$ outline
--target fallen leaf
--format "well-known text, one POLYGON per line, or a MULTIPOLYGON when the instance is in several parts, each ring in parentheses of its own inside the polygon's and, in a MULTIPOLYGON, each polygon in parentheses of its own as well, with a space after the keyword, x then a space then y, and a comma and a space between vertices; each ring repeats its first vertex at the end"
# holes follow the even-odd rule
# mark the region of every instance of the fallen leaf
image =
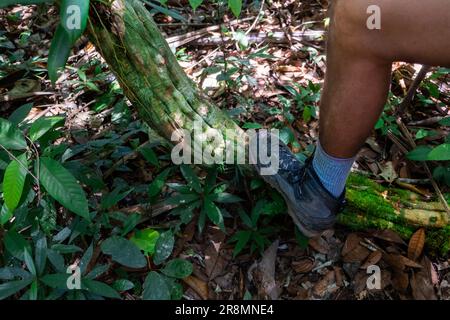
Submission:
POLYGON ((326 240, 319 236, 320 237, 311 238, 308 243, 311 248, 312 248, 316 251, 323 254, 327 254, 330 248, 326 240))
POLYGON ((310 257, 301 257, 299 260, 295 261, 292 262, 292 267, 296 273, 307 273, 311 271, 313 269, 315 262, 314 258, 310 257))
POLYGON ((408 257, 412 260, 417 260, 422 253, 423 249, 423 247, 425 244, 425 228, 421 228, 415 232, 409 240, 408 249, 408 257))
POLYGON ((391 230, 387 229, 383 230, 378 230, 372 233, 373 236, 379 239, 404 245, 405 244, 406 244, 400 236, 395 232, 391 230))
POLYGON ((392 275, 391 282, 393 287, 398 291, 403 293, 406 292, 409 284, 409 278, 407 273, 403 272, 394 272, 392 275))
POLYGON ((368 269, 366 268, 372 265, 375 265, 381 260, 382 256, 382 252, 378 250, 369 254, 369 255, 364 263, 361 267, 361 269, 368 269))
POLYGON ((184 282, 196 292, 203 300, 207 300, 208 298, 208 284, 204 281, 191 275, 183 279, 183 283, 184 282))
POLYGON ((328 295, 336 289, 337 287, 335 284, 335 274, 334 270, 331 270, 319 281, 315 284, 312 290, 313 296, 317 297, 318 298, 323 298, 328 295))
POLYGON ((417 300, 438 300, 432 283, 431 274, 431 262, 427 257, 423 257, 421 263, 423 267, 420 271, 413 273, 411 279, 411 286, 413 298, 417 300))

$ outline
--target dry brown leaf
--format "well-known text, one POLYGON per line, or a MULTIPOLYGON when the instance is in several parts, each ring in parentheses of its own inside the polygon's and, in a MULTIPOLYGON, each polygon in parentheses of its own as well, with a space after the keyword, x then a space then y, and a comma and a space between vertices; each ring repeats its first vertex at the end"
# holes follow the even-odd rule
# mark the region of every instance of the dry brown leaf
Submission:
POLYGON ((348 235, 341 252, 342 257, 344 262, 357 262, 361 263, 364 260, 369 256, 370 252, 367 248, 363 247, 360 243, 362 239, 356 233, 352 233, 348 235))
POLYGON ((395 232, 391 230, 386 229, 384 230, 379 230, 375 231, 372 235, 377 238, 387 241, 396 243, 401 244, 405 244, 405 243, 401 237, 395 232))
POLYGON ((307 273, 311 271, 313 269, 315 261, 314 258, 310 257, 301 257, 299 260, 295 261, 292 262, 292 267, 296 273, 307 273))
POLYGON ((437 300, 436 294, 432 283, 431 274, 431 262, 427 257, 423 257, 421 263, 423 267, 420 271, 413 273, 411 280, 411 285, 413 298, 417 300, 437 300))
POLYGON ((408 258, 412 260, 417 260, 422 253, 424 247, 425 241, 425 230, 424 228, 420 228, 414 233, 409 242, 408 249, 408 258))
POLYGON ((207 300, 208 298, 208 284, 204 281, 196 277, 192 276, 187 277, 182 280, 197 293, 203 300, 207 300))
POLYGON ((370 254, 367 258, 363 265, 362 264, 361 269, 368 269, 366 268, 372 265, 376 265, 379 262, 382 257, 382 252, 378 250, 371 253, 370 254))
POLYGON ((311 247, 316 251, 323 254, 327 254, 330 248, 329 247, 328 243, 321 237, 314 237, 316 238, 311 238, 309 241, 309 246, 311 247))
POLYGON ((396 272, 400 272, 404 270, 405 268, 405 263, 400 254, 392 254, 386 253, 384 254, 383 255, 383 260, 391 266, 396 272))
POLYGON ((392 275, 391 282, 393 287, 398 291, 403 293, 406 292, 409 284, 409 277, 407 273, 403 272, 394 272, 392 275))
POLYGON ((334 270, 331 270, 319 281, 315 284, 312 290, 313 295, 316 297, 321 298, 328 294, 326 293, 331 293, 331 290, 336 289, 332 286, 335 282, 335 274, 334 270))
POLYGON ((402 256, 398 257, 403 261, 404 265, 410 267, 414 268, 418 268, 420 269, 424 267, 416 262, 411 260, 406 257, 402 256))

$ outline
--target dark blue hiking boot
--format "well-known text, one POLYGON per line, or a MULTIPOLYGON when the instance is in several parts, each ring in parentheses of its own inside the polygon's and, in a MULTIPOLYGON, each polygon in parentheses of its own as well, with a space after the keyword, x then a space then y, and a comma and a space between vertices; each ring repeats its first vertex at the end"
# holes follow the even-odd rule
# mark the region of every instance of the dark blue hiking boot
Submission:
POLYGON ((262 170, 268 165, 262 165, 258 157, 251 153, 250 155, 254 162, 256 170, 264 180, 279 192, 285 200, 288 208, 288 212, 301 232, 308 237, 314 237, 320 235, 325 231, 332 228, 336 220, 336 216, 338 212, 344 204, 345 192, 338 198, 334 197, 322 184, 319 178, 315 172, 312 165, 312 157, 308 158, 303 164, 297 159, 283 142, 279 141, 278 164, 278 171, 274 174, 261 174, 262 170))

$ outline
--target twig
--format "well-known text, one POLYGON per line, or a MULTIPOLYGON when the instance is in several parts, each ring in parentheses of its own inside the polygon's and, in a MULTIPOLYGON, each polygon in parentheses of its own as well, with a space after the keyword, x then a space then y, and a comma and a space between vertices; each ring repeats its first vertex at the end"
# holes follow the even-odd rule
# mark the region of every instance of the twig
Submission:
POLYGON ((408 90, 407 94, 401 103, 398 107, 396 111, 397 116, 401 116, 405 111, 411 104, 415 94, 422 81, 425 77, 428 72, 431 68, 431 67, 427 65, 423 65, 417 75, 414 79, 409 89, 408 90))
POLYGON ((257 16, 250 27, 249 28, 245 33, 245 35, 248 35, 256 25, 261 15, 264 10, 265 0, 262 0, 261 4, 260 9, 257 16))

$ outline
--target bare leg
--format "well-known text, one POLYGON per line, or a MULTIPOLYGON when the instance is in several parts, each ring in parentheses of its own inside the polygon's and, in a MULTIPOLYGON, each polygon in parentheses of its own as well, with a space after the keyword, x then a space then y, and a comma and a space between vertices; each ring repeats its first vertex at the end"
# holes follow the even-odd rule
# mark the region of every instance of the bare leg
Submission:
POLYGON ((327 50, 327 71, 320 109, 320 143, 329 155, 340 158, 350 158, 356 154, 372 130, 384 106, 389 88, 392 61, 405 61, 433 65, 450 66, 450 0, 332 0, 330 28, 327 50), (369 15, 366 10, 371 5, 378 5, 381 10, 381 30, 369 30, 365 24, 369 15))

